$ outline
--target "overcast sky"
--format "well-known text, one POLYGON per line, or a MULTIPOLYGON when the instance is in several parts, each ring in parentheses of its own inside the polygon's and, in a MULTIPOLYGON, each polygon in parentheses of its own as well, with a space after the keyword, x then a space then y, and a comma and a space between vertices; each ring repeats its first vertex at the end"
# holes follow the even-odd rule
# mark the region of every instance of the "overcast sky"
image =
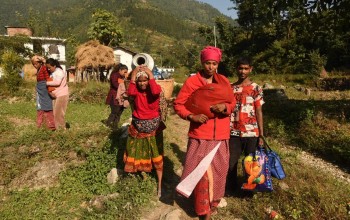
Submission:
POLYGON ((232 9, 230 10, 228 10, 229 7, 233 7, 234 5, 234 3, 229 0, 196 0, 198 1, 210 4, 211 5, 216 8, 222 13, 233 18, 237 18, 237 16, 236 11, 232 9))

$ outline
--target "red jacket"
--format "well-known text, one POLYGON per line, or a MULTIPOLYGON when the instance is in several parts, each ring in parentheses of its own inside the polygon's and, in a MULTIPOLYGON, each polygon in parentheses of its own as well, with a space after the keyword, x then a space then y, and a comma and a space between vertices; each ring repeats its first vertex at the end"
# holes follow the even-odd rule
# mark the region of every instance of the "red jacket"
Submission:
POLYGON ((134 116, 139 119, 152 119, 160 116, 160 109, 159 105, 160 99, 160 94, 162 90, 160 86, 161 85, 158 85, 154 79, 150 79, 148 88, 144 91, 139 90, 136 85, 135 81, 130 81, 130 83, 128 89, 128 95, 134 97, 134 110, 132 114, 134 116))
MULTIPOLYGON (((226 115, 221 116, 210 119, 205 123, 202 124, 193 122, 190 123, 190 127, 188 132, 188 136, 192 138, 210 140, 225 140, 230 138, 230 115, 235 107, 235 102, 234 98, 233 98, 225 104, 227 110, 226 115)), ((193 114, 184 106, 190 96, 199 88, 207 84, 198 72, 196 75, 188 78, 181 89, 174 103, 174 108, 176 112, 181 118, 186 119, 188 115, 193 114)), ((223 82, 222 85, 223 89, 228 92, 232 92, 232 97, 233 97, 233 93, 229 82, 227 78, 222 75, 218 74, 215 76, 221 78, 223 82)))

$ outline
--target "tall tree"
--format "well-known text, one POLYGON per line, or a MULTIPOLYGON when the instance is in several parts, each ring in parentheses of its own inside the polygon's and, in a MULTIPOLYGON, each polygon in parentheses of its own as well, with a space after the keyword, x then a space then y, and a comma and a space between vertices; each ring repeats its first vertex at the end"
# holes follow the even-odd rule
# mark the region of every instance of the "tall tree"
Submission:
POLYGON ((239 27, 231 27, 221 21, 217 20, 217 25, 220 35, 220 42, 225 48, 224 53, 228 56, 232 57, 240 55, 249 55, 253 57, 256 62, 256 71, 268 73, 317 73, 317 68, 310 68, 318 64, 321 68, 327 60, 327 66, 329 70, 343 66, 350 66, 347 61, 350 56, 349 41, 350 43, 349 15, 346 11, 350 8, 350 0, 240 0, 231 0, 235 5, 235 9, 238 10, 238 19, 239 27), (235 37, 228 37, 230 34, 235 37))
POLYGON ((98 9, 93 13, 92 18, 93 20, 88 31, 88 34, 90 39, 99 40, 100 43, 107 46, 115 46, 120 45, 118 44, 122 42, 122 31, 118 24, 118 21, 116 17, 110 12, 106 10, 102 9, 98 9))

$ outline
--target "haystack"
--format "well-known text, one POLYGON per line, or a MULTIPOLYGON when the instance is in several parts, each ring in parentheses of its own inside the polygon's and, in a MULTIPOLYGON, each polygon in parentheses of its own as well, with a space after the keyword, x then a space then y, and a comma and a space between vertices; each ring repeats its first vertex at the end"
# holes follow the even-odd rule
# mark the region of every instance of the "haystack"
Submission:
POLYGON ((103 73, 100 71, 107 71, 111 69, 115 63, 114 53, 112 48, 105 46, 101 44, 96 40, 91 40, 79 46, 75 55, 76 61, 77 72, 76 77, 76 82, 84 81, 88 81, 92 79, 99 81, 103 78, 103 73))

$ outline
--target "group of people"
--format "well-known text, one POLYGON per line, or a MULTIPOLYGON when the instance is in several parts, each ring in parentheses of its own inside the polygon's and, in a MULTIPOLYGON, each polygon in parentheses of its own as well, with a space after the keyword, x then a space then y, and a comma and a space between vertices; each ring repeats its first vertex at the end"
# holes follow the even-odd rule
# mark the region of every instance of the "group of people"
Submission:
POLYGON ((33 65, 37 71, 36 76, 37 81, 36 88, 36 98, 37 118, 36 122, 38 127, 42 127, 44 123, 47 128, 53 130, 62 129, 66 129, 65 116, 69 100, 69 91, 67 81, 67 77, 60 64, 56 59, 50 58, 46 60, 46 58, 36 55, 31 58, 32 65, 33 65))
MULTIPOLYGON (((201 59, 202 69, 186 80, 174 102, 174 110, 181 118, 190 121, 187 149, 183 172, 179 183, 176 188, 177 192, 186 197, 193 195, 195 212, 205 219, 210 219, 211 215, 215 213, 222 197, 226 194, 230 194, 240 187, 237 178, 237 164, 242 151, 247 155, 255 151, 258 145, 263 145, 263 122, 262 105, 264 104, 262 88, 250 80, 249 75, 252 71, 253 67, 250 59, 245 57, 239 58, 236 63, 236 68, 238 80, 231 84, 227 78, 217 72, 222 55, 221 49, 207 45, 201 52, 201 59)), ((114 66, 110 79, 110 89, 105 103, 110 105, 111 111, 106 124, 116 130, 123 110, 129 105, 128 100, 133 99, 132 121, 128 129, 128 136, 124 158, 124 171, 129 173, 142 172, 150 172, 155 168, 158 180, 158 196, 161 197, 163 169, 163 131, 166 125, 162 122, 159 104, 162 90, 155 80, 152 71, 145 65, 139 65, 132 70, 128 87, 126 89, 124 81, 128 73, 128 66, 120 64, 114 66)), ((57 60, 50 58, 46 60, 42 57, 36 55, 31 58, 32 65, 37 69, 37 83, 36 87, 37 97, 37 126, 41 127, 45 123, 50 130, 66 129, 65 115, 69 99, 69 92, 67 82, 67 77, 57 60)))
MULTIPOLYGON (((174 110, 181 118, 190 121, 187 149, 183 172, 179 183, 176 188, 177 192, 186 197, 193 195, 195 212, 204 219, 210 219, 212 214, 216 213, 218 204, 223 196, 240 188, 237 178, 237 164, 242 151, 247 155, 255 151, 256 147, 263 144, 263 122, 262 105, 264 104, 262 88, 250 80, 249 75, 252 71, 253 67, 250 59, 245 57, 239 58, 236 63, 236 68, 238 80, 231 84, 227 78, 217 72, 222 54, 219 48, 208 46, 201 51, 201 59, 202 69, 195 75, 190 77, 186 80, 174 102, 174 110)), ((156 82, 151 70, 147 66, 139 65, 131 73, 130 83, 125 93, 134 100, 131 124, 128 129, 128 136, 124 159, 125 164, 124 171, 129 173, 142 172, 151 172, 154 167, 158 178, 158 196, 161 196, 163 169, 163 135, 164 123, 161 122, 159 105, 161 88, 156 82)), ((111 105, 111 114, 108 120, 110 124, 118 123, 123 109, 123 102, 115 102, 119 99, 117 94, 122 81, 126 74, 127 70, 121 64, 111 76, 111 89, 106 102, 111 105)))

